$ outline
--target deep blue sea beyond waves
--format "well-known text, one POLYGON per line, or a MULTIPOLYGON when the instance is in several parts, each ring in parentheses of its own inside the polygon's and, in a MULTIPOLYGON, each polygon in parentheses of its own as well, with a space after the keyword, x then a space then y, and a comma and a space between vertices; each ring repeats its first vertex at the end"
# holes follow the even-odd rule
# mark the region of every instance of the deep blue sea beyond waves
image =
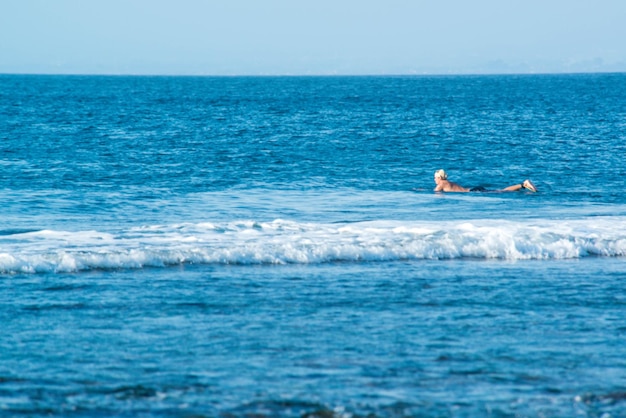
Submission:
POLYGON ((6 417, 425 417, 625 417, 626 405, 626 74, 576 74, 566 75, 335 77, 163 77, 0 75, 0 416, 6 417), (488 192, 434 193, 433 172, 443 167, 454 182, 469 187, 483 186, 488 192), (539 191, 496 192, 530 178, 539 191))

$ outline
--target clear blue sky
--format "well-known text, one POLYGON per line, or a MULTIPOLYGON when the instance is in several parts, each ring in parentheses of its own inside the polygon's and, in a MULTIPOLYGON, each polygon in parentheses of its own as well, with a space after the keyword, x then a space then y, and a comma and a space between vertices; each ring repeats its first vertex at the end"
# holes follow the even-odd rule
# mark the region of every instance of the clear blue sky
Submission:
POLYGON ((425 74, 626 71, 626 0, 167 0, 0 0, 0 73, 165 74, 204 75, 311 74, 425 74))

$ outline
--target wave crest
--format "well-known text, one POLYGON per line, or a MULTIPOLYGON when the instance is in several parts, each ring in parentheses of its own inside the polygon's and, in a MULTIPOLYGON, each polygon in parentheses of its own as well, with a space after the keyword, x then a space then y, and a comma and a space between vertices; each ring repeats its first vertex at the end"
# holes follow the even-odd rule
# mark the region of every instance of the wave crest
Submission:
POLYGON ((377 261, 466 258, 515 260, 580 258, 588 256, 626 256, 626 219, 604 218, 591 220, 543 220, 539 222, 514 222, 502 220, 484 220, 457 222, 419 222, 385 221, 329 224, 276 220, 272 222, 241 221, 233 222, 143 226, 115 232, 82 231, 78 232, 44 230, 21 232, 0 238, 0 271, 4 273, 33 273, 72 272, 95 269, 127 269, 185 264, 272 264, 377 261))

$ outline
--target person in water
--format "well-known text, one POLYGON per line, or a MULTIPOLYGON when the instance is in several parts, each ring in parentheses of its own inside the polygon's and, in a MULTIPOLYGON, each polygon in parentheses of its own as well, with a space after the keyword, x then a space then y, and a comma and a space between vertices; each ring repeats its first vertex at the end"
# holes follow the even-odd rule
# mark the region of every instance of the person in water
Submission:
MULTIPOLYGON (((434 180, 437 185, 434 190, 436 192, 461 192, 484 191, 488 191, 482 186, 471 188, 467 188, 462 186, 447 179, 447 173, 442 169, 435 171, 434 180)), ((513 185, 497 191, 505 192, 518 191, 524 189, 528 190, 532 192, 538 191, 530 180, 526 179, 520 184, 513 185)))

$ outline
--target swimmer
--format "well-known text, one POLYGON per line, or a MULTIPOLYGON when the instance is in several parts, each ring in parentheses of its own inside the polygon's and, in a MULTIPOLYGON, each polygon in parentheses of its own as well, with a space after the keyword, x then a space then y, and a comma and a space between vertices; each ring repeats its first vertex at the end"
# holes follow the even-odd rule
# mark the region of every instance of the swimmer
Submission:
MULTIPOLYGON (((471 188, 466 188, 456 183, 452 182, 447 179, 447 173, 442 169, 435 171, 434 180, 437 185, 434 190, 436 192, 461 192, 484 191, 488 191, 482 186, 471 188)), ((520 184, 513 185, 497 191, 504 192, 517 191, 525 189, 535 193, 537 190, 531 181, 527 179, 520 184)))

